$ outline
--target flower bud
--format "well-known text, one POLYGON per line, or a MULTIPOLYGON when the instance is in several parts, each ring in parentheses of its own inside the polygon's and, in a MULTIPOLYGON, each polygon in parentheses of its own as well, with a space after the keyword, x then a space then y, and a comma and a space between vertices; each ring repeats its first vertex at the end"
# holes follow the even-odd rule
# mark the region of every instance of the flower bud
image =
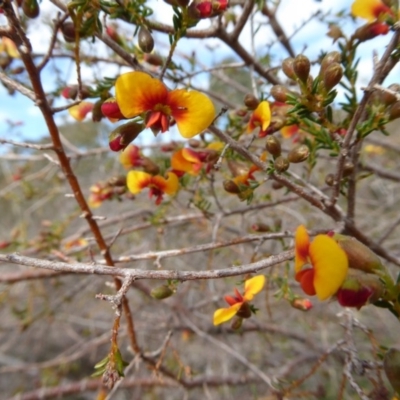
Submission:
POLYGON ((279 157, 281 154, 281 144, 279 140, 274 136, 271 135, 267 137, 266 142, 266 150, 274 157, 279 157))
POLYGON ((379 257, 375 253, 362 243, 355 238, 339 234, 335 234, 334 238, 342 249, 344 250, 347 256, 348 260, 349 268, 366 272, 371 273, 376 273, 380 271, 384 271, 385 269, 379 257))
POLYGON ((64 40, 69 43, 73 43, 75 42, 75 38, 76 32, 73 22, 67 21, 68 22, 64 22, 61 26, 61 30, 64 40))
POLYGON ((108 179, 107 184, 114 187, 125 187, 126 185, 126 177, 124 176, 115 176, 113 177, 108 179))
MULTIPOLYGON (((396 102, 397 98, 396 95, 386 91, 381 91, 383 92, 379 92, 379 98, 380 102, 387 106, 388 106, 396 102)), ((396 84, 392 84, 387 88, 394 92, 398 93, 400 96, 400 85, 396 84)))
POLYGON ((141 26, 138 33, 138 44, 140 49, 145 53, 151 53, 154 47, 154 41, 153 37, 149 31, 145 26, 141 26))
POLYGON ((310 153, 310 151, 307 145, 301 144, 292 149, 289 153, 287 157, 290 163, 300 163, 304 161, 309 157, 310 153))
POLYGON ((28 18, 32 18, 33 19, 38 17, 40 12, 39 4, 38 4, 37 0, 23 0, 22 5, 22 9, 24 13, 28 18))
POLYGON ((245 319, 250 318, 251 314, 251 309, 249 303, 245 301, 245 302, 242 303, 242 305, 236 314, 237 316, 237 317, 245 319))
POLYGON ((100 99, 94 103, 92 111, 92 121, 95 122, 99 122, 102 120, 103 116, 103 114, 101 110, 101 107, 103 103, 103 100, 100 99))
POLYGON ((296 80, 296 75, 294 71, 293 65, 294 59, 290 57, 288 58, 286 58, 282 63, 282 70, 287 77, 291 79, 296 80))
POLYGON ((173 295, 174 293, 172 289, 168 286, 166 285, 162 285, 152 289, 150 293, 151 297, 156 298, 154 299, 161 300, 167 298, 173 295))
POLYGON ((146 157, 142 157, 141 164, 142 167, 144 171, 152 175, 158 175, 160 171, 160 169, 157 164, 153 162, 150 158, 146 157))
POLYGON ((244 103, 248 109, 253 110, 255 110, 259 104, 260 102, 254 95, 250 94, 246 94, 245 98, 244 99, 244 103))
POLYGON ((236 330, 240 329, 242 325, 243 321, 243 319, 239 317, 240 318, 234 318, 234 319, 231 324, 231 329, 236 330))
POLYGON ((281 85, 275 85, 271 88, 270 93, 275 100, 279 102, 284 103, 287 101, 287 95, 291 93, 285 86, 281 85))
POLYGON ((332 52, 327 53, 324 57, 321 62, 320 73, 318 74, 322 77, 329 66, 334 63, 340 63, 341 59, 341 55, 340 53, 336 51, 332 51, 332 52))
POLYGON ((274 164, 275 169, 280 173, 287 171, 290 165, 290 163, 288 159, 281 156, 280 156, 275 159, 274 164))
POLYGON ((400 393, 400 349, 396 348, 392 348, 385 354, 383 364, 384 370, 389 381, 394 390, 398 393, 400 393))
POLYGON ((325 89, 328 92, 336 86, 340 81, 343 75, 343 70, 339 63, 334 62, 327 67, 323 75, 323 81, 325 89))
POLYGON ((144 54, 144 58, 143 56, 144 61, 151 65, 156 66, 162 66, 163 64, 163 59, 160 55, 152 53, 153 54, 144 54))
POLYGON ((389 31, 389 27, 386 23, 375 21, 364 25, 357 29, 350 39, 354 40, 358 40, 360 42, 364 42, 374 38, 379 35, 386 35, 389 31))
MULTIPOLYGON (((76 100, 78 95, 78 86, 76 85, 73 85, 65 87, 60 94, 66 99, 76 100)), ((90 89, 87 85, 82 85, 80 96, 82 100, 86 99, 86 98, 90 97, 90 89)))
POLYGON ((258 223, 256 223, 251 226, 251 229, 256 232, 270 232, 271 230, 270 226, 264 223, 260 222, 258 223))
POLYGON ((118 151, 122 150, 140 134, 145 127, 142 124, 132 121, 119 126, 110 133, 109 138, 109 146, 112 151, 118 151))
POLYGON ((327 174, 325 178, 325 183, 329 186, 333 186, 335 183, 335 178, 334 174, 330 173, 331 174, 327 174))
POLYGON ((309 78, 310 68, 310 63, 309 59, 305 56, 301 54, 297 56, 296 57, 293 62, 293 69, 297 77, 303 82, 307 82, 308 76, 309 78))
POLYGON ((294 298, 290 303, 293 308, 303 311, 309 311, 313 306, 312 302, 309 299, 305 298, 294 298))
POLYGON ((224 190, 229 193, 234 194, 238 194, 240 193, 240 189, 236 183, 234 181, 230 180, 224 180, 223 183, 224 190))
POLYGON ((104 116, 111 119, 122 120, 120 119, 125 119, 124 115, 121 112, 118 104, 115 98, 112 97, 103 102, 101 106, 101 111, 104 116))
POLYGON ((279 190, 283 188, 285 186, 281 183, 276 181, 274 181, 271 186, 273 188, 271 189, 278 190, 279 190))
POLYGON ((343 166, 343 170, 342 175, 343 177, 347 177, 351 175, 353 172, 355 167, 352 161, 346 161, 343 166))
POLYGON ((390 108, 389 113, 389 120, 393 120, 399 118, 400 116, 400 101, 396 101, 390 108))
POLYGON ((349 269, 347 276, 345 280, 339 289, 336 294, 337 299, 340 305, 344 307, 354 307, 359 309, 363 306, 376 301, 384 294, 385 288, 379 277, 377 275, 369 274, 359 270, 349 269))
MULTIPOLYGON (((285 126, 286 122, 286 118, 284 118, 277 116, 273 116, 271 119, 271 120, 270 124, 266 130, 262 132, 262 135, 259 135, 259 137, 264 137, 268 135, 270 135, 278 131, 285 126)), ((260 133, 261 134, 261 130, 260 133)))

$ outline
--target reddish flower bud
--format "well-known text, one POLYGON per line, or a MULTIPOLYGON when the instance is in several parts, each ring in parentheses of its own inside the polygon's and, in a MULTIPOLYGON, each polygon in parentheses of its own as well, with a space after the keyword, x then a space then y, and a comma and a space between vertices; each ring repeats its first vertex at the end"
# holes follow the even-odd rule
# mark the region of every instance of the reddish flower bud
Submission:
POLYGON ((191 19, 201 19, 210 18, 218 15, 222 13, 227 9, 228 5, 228 0, 195 0, 188 6, 188 14, 191 19))
POLYGON ((261 223, 256 223, 251 226, 251 229, 256 232, 270 232, 271 230, 270 226, 264 223, 260 222, 261 223))
POLYGON ((120 120, 125 118, 121 112, 117 102, 115 98, 110 98, 108 99, 102 103, 101 107, 101 111, 104 116, 108 118, 113 119, 120 120))
POLYGON ((231 329, 236 330, 240 329, 242 325, 243 321, 243 319, 239 317, 237 318, 236 318, 232 321, 231 325, 231 329))
POLYGON ((357 40, 360 42, 364 42, 372 39, 379 35, 386 35, 389 31, 389 27, 386 23, 375 21, 362 26, 356 30, 352 37, 352 40, 357 40))
POLYGON ((312 302, 309 299, 305 298, 294 298, 290 303, 293 308, 303 311, 309 311, 313 306, 312 302))
POLYGON ((130 143, 142 132, 145 127, 145 125, 132 121, 121 125, 112 131, 109 136, 109 146, 112 151, 118 151, 122 150, 127 147, 129 143, 130 143))
POLYGON ((350 269, 344 282, 336 294, 339 305, 346 307, 354 307, 359 309, 363 306, 376 301, 384 294, 385 288, 379 277, 376 275, 370 274, 359 270, 350 269))
POLYGON ((335 182, 335 177, 334 175, 330 173, 331 174, 327 174, 325 178, 325 183, 329 186, 333 186, 335 182))
MULTIPOLYGON (((389 106, 397 101, 397 96, 393 93, 391 93, 387 91, 379 91, 379 101, 385 105, 389 106)), ((400 85, 398 84, 392 84, 387 88, 394 92, 400 95, 400 85)))

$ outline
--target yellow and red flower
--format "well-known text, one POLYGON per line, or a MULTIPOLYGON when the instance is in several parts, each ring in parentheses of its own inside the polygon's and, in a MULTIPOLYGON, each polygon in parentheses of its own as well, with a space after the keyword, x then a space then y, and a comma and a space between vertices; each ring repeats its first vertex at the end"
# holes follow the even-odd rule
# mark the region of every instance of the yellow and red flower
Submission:
POLYGON ((76 105, 69 108, 68 110, 70 115, 76 120, 80 122, 84 120, 88 113, 92 111, 94 106, 94 104, 90 102, 82 101, 82 102, 76 105))
POLYGON ((215 117, 215 109, 211 100, 205 95, 197 91, 188 91, 184 89, 177 89, 169 91, 163 82, 150 76, 146 73, 136 71, 123 74, 118 77, 115 86, 117 103, 122 113, 125 118, 131 118, 143 115, 146 122, 146 127, 151 128, 155 132, 166 132, 175 121, 181 135, 186 138, 190 138, 200 133, 210 125, 215 117))
POLYGON ((104 183, 96 183, 90 187, 90 193, 88 201, 89 206, 92 208, 97 208, 101 206, 102 202, 106 200, 110 200, 113 196, 113 190, 111 186, 104 183))
POLYGON ((158 205, 162 202, 164 194, 173 195, 178 191, 179 187, 179 183, 178 178, 174 173, 170 172, 167 173, 168 178, 158 175, 154 176, 148 173, 142 171, 132 170, 128 172, 127 179, 127 186, 129 190, 132 194, 136 194, 141 192, 144 188, 149 188, 149 196, 151 199, 154 195, 156 198, 156 205, 158 205))
POLYGON ((134 145, 128 145, 120 154, 120 161, 124 168, 129 169, 133 167, 135 167, 142 166, 143 162, 143 156, 141 155, 139 147, 138 147, 134 145))
POLYGON ((253 112, 250 118, 247 128, 247 132, 250 133, 255 129, 259 127, 260 128, 259 137, 263 137, 267 135, 266 131, 269 126, 271 122, 271 111, 270 106, 268 101, 262 101, 253 112))
POLYGON ((317 235, 311 243, 306 229, 302 224, 296 229, 295 242, 295 279, 300 283, 303 290, 307 295, 317 295, 319 300, 326 300, 337 292, 343 283, 348 273, 348 259, 346 254, 334 239, 328 235, 317 235))
POLYGON ((251 316, 251 310, 248 303, 253 299, 256 294, 260 292, 263 288, 265 283, 265 276, 259 275, 251 278, 245 281, 244 287, 244 291, 243 296, 235 287, 235 296, 230 296, 228 295, 224 297, 225 301, 229 304, 229 308, 223 308, 219 309, 214 312, 213 321, 213 325, 218 325, 228 321, 236 315, 237 315, 241 318, 247 318, 251 316))
POLYGON ((355 0, 351 7, 351 12, 353 16, 362 18, 370 22, 384 19, 388 17, 393 17, 393 13, 391 9, 385 4, 380 0, 355 0))

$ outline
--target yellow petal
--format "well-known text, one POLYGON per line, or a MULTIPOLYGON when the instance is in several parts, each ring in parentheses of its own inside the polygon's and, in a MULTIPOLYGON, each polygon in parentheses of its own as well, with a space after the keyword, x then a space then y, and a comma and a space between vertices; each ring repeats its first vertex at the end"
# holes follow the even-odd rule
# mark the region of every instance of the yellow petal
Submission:
POLYGON ((295 239, 295 272, 298 273, 301 269, 308 261, 309 248, 310 242, 308 233, 304 225, 300 225, 296 230, 295 239))
POLYGON ((160 81, 143 72, 134 71, 120 75, 116 81, 115 88, 117 103, 123 115, 127 118, 132 118, 146 111, 153 110, 154 107, 159 104, 164 105, 167 99, 168 93, 166 86, 160 81))
POLYGON ((159 175, 155 176, 152 177, 152 184, 156 186, 163 192, 169 195, 175 194, 178 191, 179 187, 179 180, 177 176, 172 172, 168 172, 167 175, 167 179, 166 179, 159 175))
POLYGON ((346 278, 348 270, 348 260, 346 254, 339 246, 335 240, 326 235, 317 235, 310 246, 309 251, 311 261, 314 271, 314 287, 319 300, 324 300, 335 294, 346 278))
POLYGON ((20 54, 19 54, 16 46, 14 42, 10 39, 6 37, 4 37, 3 36, 2 41, 4 45, 5 51, 11 58, 20 58, 20 54))
POLYGON ((196 91, 188 91, 181 89, 170 91, 168 97, 168 105, 171 109, 171 114, 176 121, 179 132, 185 138, 190 138, 200 133, 208 127, 213 121, 216 115, 214 106, 211 100, 206 95, 196 91))
POLYGON ((358 17, 365 19, 369 22, 373 22, 378 18, 380 14, 386 13, 391 14, 391 10, 383 3, 379 0, 355 0, 352 5, 351 10, 352 15, 358 17))
POLYGON ((260 292, 263 288, 266 280, 264 275, 259 275, 251 278, 245 281, 245 286, 244 284, 245 289, 243 297, 246 301, 250 301, 253 299, 254 295, 260 292))
POLYGON ((256 127, 260 127, 261 130, 264 131, 267 129, 270 124, 271 120, 271 112, 269 102, 265 101, 262 101, 253 112, 248 125, 247 131, 249 132, 253 131, 256 127))
POLYGON ((238 303, 228 308, 223 308, 219 309, 214 312, 213 321, 213 325, 218 325, 223 323, 229 320, 234 317, 242 305, 242 303, 238 303))
POLYGON ((207 149, 209 149, 214 150, 219 152, 222 151, 225 146, 225 143, 221 142, 212 142, 207 145, 207 149))
POLYGON ((127 177, 127 186, 129 190, 132 194, 136 194, 142 191, 142 189, 148 186, 151 182, 152 175, 142 171, 133 170, 128 172, 127 177))

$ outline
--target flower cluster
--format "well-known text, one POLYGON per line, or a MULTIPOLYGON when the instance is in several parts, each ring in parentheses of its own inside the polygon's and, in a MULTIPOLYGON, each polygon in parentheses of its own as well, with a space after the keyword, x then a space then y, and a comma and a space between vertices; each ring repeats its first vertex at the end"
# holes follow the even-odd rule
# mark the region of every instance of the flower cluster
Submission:
POLYGON ((373 304, 377 301, 382 299, 391 303, 396 297, 397 291, 391 278, 382 264, 378 256, 367 247, 352 237, 336 234, 318 234, 311 242, 306 227, 302 225, 297 228, 295 238, 295 278, 300 284, 304 292, 311 296, 316 294, 320 301, 335 296, 341 306, 360 308, 369 303, 373 304))

